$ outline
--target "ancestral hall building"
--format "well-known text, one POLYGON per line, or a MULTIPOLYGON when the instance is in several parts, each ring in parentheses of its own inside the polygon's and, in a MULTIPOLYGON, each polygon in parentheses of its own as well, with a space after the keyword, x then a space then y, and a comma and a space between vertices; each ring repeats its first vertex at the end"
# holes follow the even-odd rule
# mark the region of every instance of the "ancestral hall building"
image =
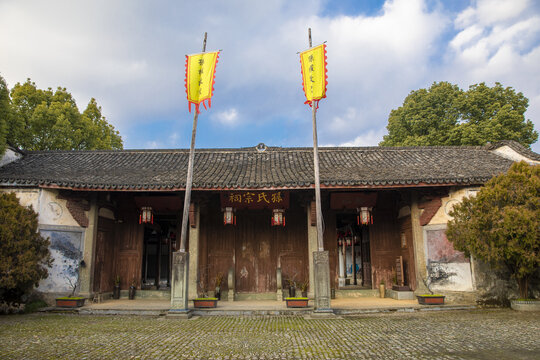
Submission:
MULTIPOLYGON (((476 289, 474 262, 455 250, 445 237, 445 229, 451 208, 465 196, 471 196, 490 178, 508 170, 512 162, 522 160, 539 165, 540 156, 514 142, 507 141, 482 147, 335 147, 319 149, 324 237, 324 249, 329 251, 331 289, 374 288, 382 281, 390 285, 402 279, 413 290, 419 289, 427 279, 440 292, 474 294, 476 289)), ((51 151, 20 152, 9 148, 0 164, 0 191, 15 192, 23 205, 31 206, 38 212, 40 231, 51 239, 51 251, 55 260, 48 279, 41 282, 39 291, 56 294, 68 291, 68 278, 74 278, 79 270, 82 294, 110 293, 117 278, 124 291, 133 283, 137 288, 161 292, 166 297, 171 284, 172 253, 178 249, 189 150, 51 151)), ((290 284, 313 283, 312 252, 317 250, 316 221, 314 206, 313 153, 311 148, 281 148, 260 144, 255 147, 232 149, 196 149, 193 188, 187 249, 190 254, 189 294, 191 299, 204 290, 214 290, 216 278, 223 277, 222 298, 237 299, 247 296, 276 298, 276 293, 290 284)))

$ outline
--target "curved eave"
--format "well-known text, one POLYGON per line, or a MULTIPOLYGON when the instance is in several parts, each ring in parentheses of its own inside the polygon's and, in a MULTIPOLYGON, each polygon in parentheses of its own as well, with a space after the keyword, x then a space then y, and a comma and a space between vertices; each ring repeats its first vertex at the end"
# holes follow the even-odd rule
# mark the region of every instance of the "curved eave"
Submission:
MULTIPOLYGON (((336 183, 334 184, 321 184, 321 189, 332 190, 338 190, 395 189, 435 187, 464 186, 471 186, 482 185, 490 179, 488 178, 477 178, 473 179, 456 179, 452 181, 433 180, 423 181, 405 181, 401 182, 395 181, 366 181, 365 183, 349 184, 336 183)), ((3 183, 0 186, 7 187, 36 187, 50 189, 57 189, 79 191, 102 191, 125 192, 164 192, 185 191, 185 187, 169 185, 165 186, 145 185, 121 185, 99 184, 58 184, 41 182, 37 184, 3 183)), ((307 190, 315 188, 313 184, 300 186, 295 184, 289 185, 271 186, 193 186, 192 191, 239 191, 262 190, 270 191, 277 190, 307 190)))

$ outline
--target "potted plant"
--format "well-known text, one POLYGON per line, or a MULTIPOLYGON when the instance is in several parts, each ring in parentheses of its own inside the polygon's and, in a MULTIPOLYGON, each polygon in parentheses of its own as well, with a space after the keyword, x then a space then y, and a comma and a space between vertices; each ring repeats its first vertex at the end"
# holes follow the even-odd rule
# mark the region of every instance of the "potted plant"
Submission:
POLYGON ((128 294, 129 300, 134 300, 136 292, 136 281, 134 277, 131 282, 131 284, 129 290, 129 296, 128 294))
POLYGON ((59 297, 55 299, 57 307, 62 307, 71 308, 80 307, 84 305, 85 299, 84 297, 76 296, 75 295, 76 290, 80 282, 79 277, 78 270, 76 273, 76 279, 74 280, 70 277, 66 277, 66 279, 72 289, 70 295, 65 297, 59 297))
POLYGON ((208 297, 207 290, 205 285, 203 281, 201 281, 200 284, 201 292, 197 295, 199 295, 198 298, 197 298, 193 300, 194 306, 196 308, 216 308, 218 299, 217 297, 208 297))
POLYGON ((380 282, 379 288, 379 292, 380 298, 385 298, 385 282, 386 281, 382 280, 380 282))
POLYGON ((114 280, 113 295, 113 299, 119 299, 120 297, 120 282, 121 280, 119 275, 117 275, 114 280))
POLYGON ((303 308, 308 307, 308 298, 306 297, 288 297, 284 300, 286 300, 286 304, 288 308, 303 308))
POLYGON ((286 282, 287 282, 289 289, 289 297, 294 298, 296 294, 296 285, 295 276, 297 275, 293 275, 293 277, 291 277, 287 278, 286 282))
POLYGON ((307 298, 307 296, 309 285, 309 280, 305 280, 305 281, 301 283, 299 288, 300 288, 301 293, 302 297, 307 298))
POLYGON ((221 285, 223 281, 223 278, 224 276, 222 272, 220 272, 216 275, 215 282, 215 296, 219 301, 221 298, 221 285))
POLYGON ((431 281, 427 281, 424 279, 422 279, 426 287, 429 292, 429 294, 425 294, 417 295, 418 303, 424 305, 442 305, 444 304, 445 296, 440 294, 434 294, 434 292, 430 289, 431 281))

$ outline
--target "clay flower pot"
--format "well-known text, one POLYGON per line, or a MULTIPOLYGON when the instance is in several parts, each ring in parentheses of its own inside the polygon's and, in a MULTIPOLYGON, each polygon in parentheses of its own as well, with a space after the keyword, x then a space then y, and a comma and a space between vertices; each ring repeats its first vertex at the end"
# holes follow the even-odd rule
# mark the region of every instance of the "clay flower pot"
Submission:
POLYGON ((295 297, 289 297, 284 300, 286 300, 286 304, 288 308, 304 308, 308 307, 308 298, 306 297, 297 298, 295 297))
POLYGON ((85 299, 84 297, 63 297, 59 298, 55 298, 57 307, 72 308, 80 307, 84 305, 85 299))
POLYGON ((216 298, 198 298, 193 300, 195 309, 196 308, 216 308, 217 306, 218 299, 216 298))
POLYGON ((418 303, 424 305, 440 305, 444 304, 445 296, 443 295, 436 294, 434 295, 417 295, 418 303))

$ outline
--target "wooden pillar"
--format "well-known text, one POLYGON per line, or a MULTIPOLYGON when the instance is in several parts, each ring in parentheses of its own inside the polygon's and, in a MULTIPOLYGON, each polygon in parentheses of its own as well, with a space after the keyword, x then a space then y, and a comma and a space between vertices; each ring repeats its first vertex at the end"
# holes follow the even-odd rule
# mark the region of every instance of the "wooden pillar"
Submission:
POLYGON ((91 201, 90 208, 88 215, 89 222, 87 227, 84 232, 84 246, 83 255, 84 267, 80 266, 79 270, 80 284, 79 293, 81 296, 90 297, 94 289, 92 289, 95 265, 95 253, 97 236, 98 214, 99 209, 95 197, 91 201))
POLYGON ((411 215, 412 231, 414 254, 414 262, 415 266, 417 287, 416 291, 420 293, 426 293, 427 289, 424 284, 423 280, 428 278, 427 277, 426 250, 424 245, 423 232, 422 226, 420 224, 420 219, 421 211, 418 205, 419 201, 417 192, 413 192, 411 196, 411 215))

